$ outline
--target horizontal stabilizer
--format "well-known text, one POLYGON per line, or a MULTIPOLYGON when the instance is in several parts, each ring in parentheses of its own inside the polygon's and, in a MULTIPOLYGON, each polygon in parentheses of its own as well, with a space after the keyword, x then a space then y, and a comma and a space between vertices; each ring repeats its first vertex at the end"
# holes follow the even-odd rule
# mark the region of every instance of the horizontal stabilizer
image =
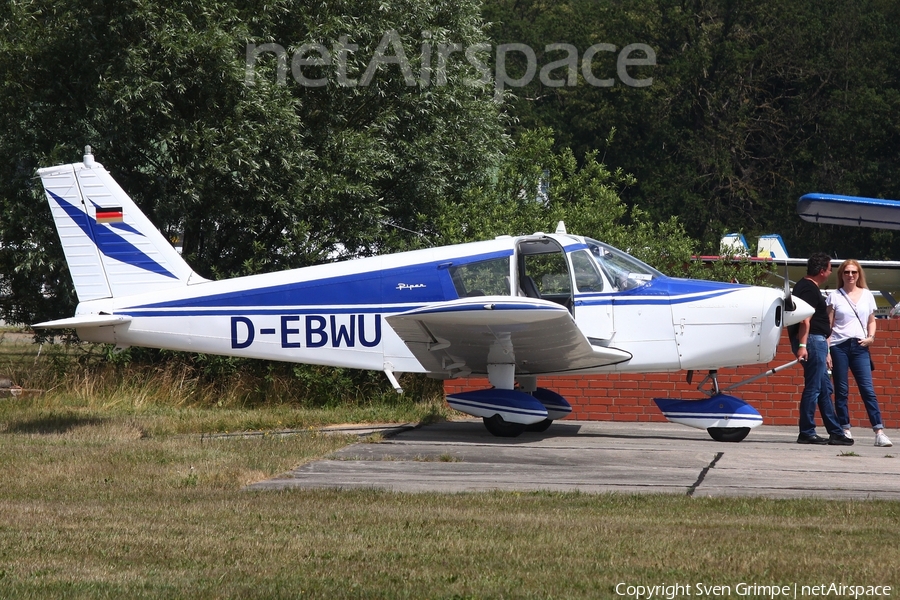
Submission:
POLYGON ((87 327, 95 327, 124 324, 132 320, 131 316, 115 315, 90 314, 92 315, 81 315, 68 318, 45 322, 32 325, 33 328, 38 329, 82 328, 87 327))

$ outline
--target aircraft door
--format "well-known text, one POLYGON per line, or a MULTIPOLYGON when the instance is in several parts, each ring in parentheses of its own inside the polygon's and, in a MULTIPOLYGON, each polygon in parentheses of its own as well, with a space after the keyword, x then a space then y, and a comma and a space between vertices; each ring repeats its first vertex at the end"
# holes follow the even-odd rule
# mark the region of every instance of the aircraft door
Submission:
POLYGON ((569 266, 562 247, 552 239, 545 237, 520 241, 517 247, 518 287, 518 295, 547 300, 563 305, 571 312, 573 307, 573 293, 569 266))
POLYGON ((613 299, 606 289, 607 285, 594 259, 588 250, 578 250, 570 254, 574 284, 574 316, 579 327, 588 338, 603 340, 611 339, 614 333, 613 308, 613 299))

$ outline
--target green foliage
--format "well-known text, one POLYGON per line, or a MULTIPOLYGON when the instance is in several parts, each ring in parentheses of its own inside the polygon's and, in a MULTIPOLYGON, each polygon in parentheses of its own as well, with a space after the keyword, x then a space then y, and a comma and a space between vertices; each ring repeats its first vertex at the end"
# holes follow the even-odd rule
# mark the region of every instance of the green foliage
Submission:
MULTIPOLYGON (((560 147, 571 147, 579 159, 604 146, 608 130, 617 128, 619 142, 608 150, 603 162, 635 174, 637 182, 622 193, 628 205, 639 205, 653 221, 678 216, 689 235, 702 241, 706 252, 715 251, 721 234, 740 229, 748 235, 780 233, 794 256, 822 250, 841 256, 878 259, 900 256, 900 238, 889 232, 806 224, 795 215, 797 197, 815 191, 900 199, 900 155, 896 150, 900 136, 900 38, 895 34, 900 21, 900 6, 885 0, 863 0, 852 5, 834 0, 766 0, 759 2, 641 0, 626 3, 567 0, 550 4, 533 0, 487 0, 484 11, 495 43, 523 42, 535 49, 539 65, 555 58, 543 49, 550 43, 567 42, 583 52, 594 43, 610 43, 620 49, 630 43, 646 43, 656 51, 657 66, 634 68, 632 76, 653 77, 652 85, 638 89, 617 83, 611 87, 588 86, 579 70, 578 86, 551 88, 535 81, 525 88, 511 88, 510 110, 522 130, 551 126, 560 147)), ((614 53, 601 53, 593 68, 597 76, 612 77, 616 72, 614 53)))
POLYGON ((139 407, 218 409, 251 409, 263 406, 310 410, 341 407, 386 410, 396 407, 424 406, 443 399, 442 383, 419 374, 398 374, 405 393, 398 395, 382 372, 345 369, 132 347, 118 352, 110 345, 78 343, 37 345, 0 339, 0 373, 24 388, 47 391, 38 402, 55 402, 60 398, 81 400, 90 407, 120 405, 139 407))
MULTIPOLYGON (((523 132, 515 147, 498 166, 493 181, 482 187, 469 189, 465 199, 444 214, 438 228, 443 234, 441 243, 455 243, 504 235, 521 235, 541 231, 553 231, 561 220, 570 233, 592 237, 616 246, 670 275, 747 282, 760 282, 764 268, 752 265, 747 261, 723 262, 707 267, 693 259, 697 252, 697 242, 688 235, 678 218, 673 216, 663 222, 655 222, 648 213, 638 207, 628 208, 619 195, 622 191, 635 184, 635 179, 620 168, 612 170, 597 160, 597 152, 588 152, 580 165, 570 149, 554 150, 554 139, 548 129, 523 132)), ((615 132, 611 132, 605 143, 612 145, 615 132)))
POLYGON ((348 74, 359 79, 386 31, 396 30, 416 70, 423 30, 431 33, 433 43, 453 42, 468 45, 484 41, 477 3, 471 0, 444 5, 412 0, 389 6, 379 2, 317 4, 293 0, 278 0, 263 7, 233 1, 197 0, 175 4, 144 0, 115 4, 84 0, 67 2, 7 2, 0 11, 0 151, 7 158, 0 167, 0 313, 8 322, 29 323, 73 312, 74 298, 40 185, 32 178, 37 167, 78 161, 85 143, 166 235, 183 237, 184 256, 199 273, 215 278, 308 265, 331 257, 360 255, 415 246, 421 241, 406 230, 427 232, 446 201, 458 200, 466 183, 479 180, 489 159, 503 149, 501 123, 491 90, 472 86, 464 63, 451 64, 445 85, 407 86, 396 65, 382 65, 369 86, 304 87, 289 77, 284 86, 277 84, 275 55, 263 55, 252 65, 254 85, 247 85, 247 45, 272 42, 292 53, 304 43, 317 41, 329 47, 343 36, 359 47, 348 59, 348 74))
POLYGON ((553 138, 548 130, 525 131, 514 148, 499 164, 492 180, 479 187, 468 187, 466 196, 443 215, 438 229, 441 233, 440 243, 456 243, 506 234, 520 235, 555 227, 557 220, 565 220, 569 230, 599 236, 614 235, 619 221, 627 210, 618 197, 617 189, 632 183, 632 178, 621 171, 610 172, 606 166, 596 161, 596 154, 587 155, 584 166, 578 165, 571 151, 567 149, 557 152, 553 151, 553 138))
MULTIPOLYGON (((586 41, 622 25, 615 43, 646 33, 676 67, 658 86, 646 91, 565 88, 536 101, 533 114, 526 96, 511 96, 513 110, 523 116, 513 145, 502 126, 516 121, 500 113, 491 85, 473 84, 473 68, 464 60, 449 62, 444 83, 409 85, 397 65, 381 65, 369 85, 339 85, 325 67, 310 66, 306 76, 330 78, 324 87, 302 86, 292 76, 279 85, 277 55, 263 52, 248 68, 248 45, 277 44, 291 57, 310 41, 330 48, 341 39, 358 47, 347 55, 347 77, 360 79, 387 31, 395 31, 416 75, 424 78, 423 43, 472 45, 489 42, 478 2, 431 3, 420 0, 314 3, 297 0, 276 0, 261 8, 230 0, 192 0, 176 4, 150 0, 124 2, 32 0, 7 2, 0 9, 0 154, 9 158, 0 165, 0 318, 12 323, 32 323, 73 313, 75 297, 42 191, 33 174, 38 167, 78 161, 86 144, 166 235, 181 239, 186 260, 201 274, 213 278, 278 270, 349 257, 553 229, 561 219, 571 231, 608 241, 671 274, 698 273, 691 259, 696 245, 682 223, 722 224, 700 205, 685 213, 652 197, 661 181, 647 165, 659 158, 659 147, 684 149, 695 143, 694 158, 706 156, 703 144, 692 142, 683 107, 664 114, 660 102, 671 94, 680 106, 689 102, 680 86, 692 79, 700 65, 672 53, 688 17, 673 6, 620 9, 582 0, 529 7, 505 29, 495 24, 495 44, 516 27, 548 27, 559 40, 586 41), (534 124, 550 113, 558 138, 534 124), (640 185, 630 172, 648 180, 640 185)), ((117 372, 134 367, 167 370, 207 391, 239 386, 242 403, 317 397, 322 404, 393 393, 382 375, 225 358, 132 349, 119 354, 91 347, 76 360, 80 368, 117 372)), ((669 197, 698 200, 707 191, 693 182, 712 180, 705 171, 678 161, 660 173, 683 188, 669 197)), ((523 9, 504 1, 486 7, 488 15, 523 9)), ((413 378, 411 386, 428 394, 434 383, 413 378)), ((892 111, 892 102, 875 93, 882 115, 892 111)), ((539 46, 540 35, 512 40, 539 46)), ((720 16, 703 12, 697 17, 716 23, 720 16)), ((699 48, 719 48, 707 39, 699 48)))
MULTIPOLYGON (((412 0, 387 11, 378 3, 315 5, 279 0, 262 11, 233 2, 198 0, 173 6, 149 0, 110 5, 80 0, 63 5, 44 0, 6 3, 0 30, 0 153, 15 158, 0 165, 0 314, 11 323, 27 323, 71 313, 74 297, 41 190, 32 175, 37 167, 78 160, 85 142, 166 234, 181 237, 186 258, 202 275, 220 277, 308 265, 332 258, 476 239, 499 233, 527 233, 565 219, 570 229, 599 237, 649 258, 668 254, 670 263, 682 261, 690 252, 659 248, 660 237, 677 246, 682 236, 677 224, 649 225, 661 213, 656 203, 630 213, 618 196, 638 187, 622 167, 609 169, 596 148, 610 146, 608 119, 597 119, 589 131, 606 128, 602 143, 551 152, 552 138, 542 131, 524 131, 516 150, 501 158, 508 147, 491 89, 471 85, 472 71, 463 61, 449 63, 446 85, 407 86, 395 65, 383 65, 369 86, 303 87, 291 78, 279 86, 274 54, 262 55, 252 64, 254 85, 247 85, 247 44, 277 43, 290 54, 306 41, 330 45, 345 36, 360 48, 348 57, 347 74, 359 77, 385 32, 396 29, 414 70, 422 67, 419 48, 426 31, 433 46, 453 42, 466 46, 487 41, 476 2, 440 6, 412 0), (547 184, 552 203, 533 202, 540 183, 547 184)), ((546 13, 557 28, 586 5, 563 5, 546 13)), ((615 150, 634 151, 634 125, 627 122, 615 150)))

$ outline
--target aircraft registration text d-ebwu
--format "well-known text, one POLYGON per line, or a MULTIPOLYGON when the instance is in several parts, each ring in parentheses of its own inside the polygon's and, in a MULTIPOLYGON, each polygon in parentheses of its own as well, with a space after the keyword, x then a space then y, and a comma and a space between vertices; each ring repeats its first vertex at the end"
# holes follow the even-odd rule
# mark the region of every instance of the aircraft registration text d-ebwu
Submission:
MULTIPOLYGON (((417 372, 443 379, 486 374, 493 388, 449 396, 451 407, 481 418, 494 435, 517 435, 526 429, 541 430, 572 412, 564 397, 537 385, 539 377, 567 374, 709 370, 713 377, 719 368, 769 362, 774 357, 783 326, 808 318, 813 310, 795 298, 785 311, 785 292, 771 288, 671 278, 605 243, 564 232, 511 237, 359 259, 280 272, 211 281, 197 275, 87 149, 83 162, 39 169, 79 301, 75 316, 34 325, 38 328, 75 328, 82 340, 127 346, 138 346, 384 371, 400 392, 395 373, 417 372)), ((762 421, 755 409, 732 397, 719 394, 664 413, 672 420, 708 429, 715 439, 737 439, 762 421)))

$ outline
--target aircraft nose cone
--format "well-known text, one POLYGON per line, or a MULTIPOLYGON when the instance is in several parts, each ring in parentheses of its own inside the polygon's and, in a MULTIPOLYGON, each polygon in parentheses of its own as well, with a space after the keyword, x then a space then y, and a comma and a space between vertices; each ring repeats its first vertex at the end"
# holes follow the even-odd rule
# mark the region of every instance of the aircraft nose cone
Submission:
POLYGON ((792 300, 796 309, 792 311, 784 310, 783 326, 788 326, 796 324, 810 317, 814 314, 814 309, 807 303, 801 299, 793 295, 792 300))

